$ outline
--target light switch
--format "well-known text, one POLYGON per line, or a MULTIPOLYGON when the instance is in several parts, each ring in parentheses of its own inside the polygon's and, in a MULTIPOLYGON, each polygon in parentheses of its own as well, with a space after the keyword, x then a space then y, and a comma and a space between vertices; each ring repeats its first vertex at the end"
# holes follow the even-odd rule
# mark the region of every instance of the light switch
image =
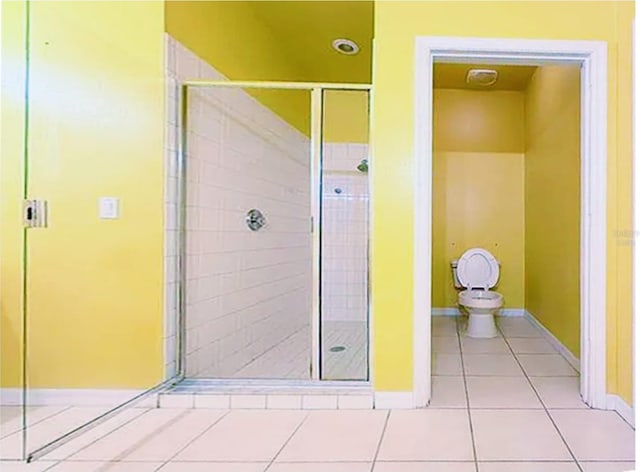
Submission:
POLYGON ((99 217, 103 219, 117 219, 119 216, 119 199, 115 197, 99 197, 99 217))

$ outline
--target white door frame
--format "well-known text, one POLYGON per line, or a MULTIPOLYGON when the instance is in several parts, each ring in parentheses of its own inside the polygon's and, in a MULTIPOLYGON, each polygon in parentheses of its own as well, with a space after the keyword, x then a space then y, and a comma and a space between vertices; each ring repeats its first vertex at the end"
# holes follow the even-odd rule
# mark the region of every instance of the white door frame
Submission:
POLYGON ((606 382, 606 236, 607 232, 606 209, 607 143, 607 43, 598 41, 580 41, 443 37, 417 37, 415 43, 415 98, 414 151, 415 155, 414 236, 414 402, 416 407, 428 405, 431 395, 431 262, 432 224, 432 150, 433 66, 435 59, 439 62, 535 65, 566 63, 581 64, 581 244, 580 290, 581 306, 581 394, 584 401, 593 408, 607 409, 606 382))

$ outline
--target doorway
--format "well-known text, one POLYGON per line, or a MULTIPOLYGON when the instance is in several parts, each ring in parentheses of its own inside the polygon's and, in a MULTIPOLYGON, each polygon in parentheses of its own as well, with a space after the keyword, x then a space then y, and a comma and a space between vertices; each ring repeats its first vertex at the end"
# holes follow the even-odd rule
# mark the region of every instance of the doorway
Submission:
POLYGON ((453 63, 540 66, 555 64, 571 64, 581 66, 581 90, 580 169, 580 324, 581 328, 580 351, 580 390, 583 401, 591 407, 605 409, 607 405, 606 385, 605 314, 606 225, 606 43, 583 41, 508 40, 492 39, 421 37, 416 39, 415 126, 416 180, 415 212, 414 239, 414 396, 415 407, 427 405, 431 398, 431 358, 432 274, 433 135, 433 104, 434 62, 453 63))

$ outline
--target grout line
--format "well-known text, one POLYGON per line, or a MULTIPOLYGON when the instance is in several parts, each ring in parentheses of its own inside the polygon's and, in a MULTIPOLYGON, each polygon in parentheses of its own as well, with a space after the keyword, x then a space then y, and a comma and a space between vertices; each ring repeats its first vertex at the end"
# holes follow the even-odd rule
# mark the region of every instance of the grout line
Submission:
POLYGON ((155 472, 159 471, 163 468, 183 451, 201 437, 209 431, 216 425, 219 423, 230 414, 232 410, 228 410, 217 419, 209 426, 200 433, 193 437, 190 441, 177 451, 157 469, 155 472))
MULTIPOLYGON (((27 423, 27 429, 32 428, 37 425, 63 413, 68 411, 70 409, 74 406, 66 406, 60 410, 50 414, 33 423, 27 423)), ((21 423, 17 430, 7 433, 3 435, 0 435, 0 439, 5 439, 13 435, 21 433, 24 428, 21 423)), ((28 406, 28 404, 25 408, 27 418, 29 414, 29 408, 33 408, 33 406, 28 406)), ((20 405, 15 405, 19 408, 20 408, 20 405)))
POLYGON ((387 413, 381 434, 377 445, 371 466, 370 472, 373 472, 376 464, 379 453, 382 443, 388 425, 389 417, 390 419, 391 410, 388 410, 387 413))
MULTIPOLYGON (((75 455, 86 449, 111 434, 119 430, 133 421, 140 418, 153 409, 153 408, 144 409, 140 408, 142 412, 132 417, 128 420, 112 429, 110 429, 85 445, 78 449, 66 455, 60 459, 53 459, 61 462, 66 461, 75 455)), ((42 460, 45 461, 47 460, 46 454, 45 456, 41 457, 42 460)), ((93 428, 84 433, 87 434, 94 429, 93 428)), ((99 425, 96 425, 95 428, 99 428, 99 425)), ((79 439, 83 436, 79 436, 79 437, 75 439, 79 439)), ((113 419, 118 417, 116 415, 113 419)), ((70 441, 68 444, 72 444, 70 441)), ((63 446, 62 444, 60 448, 63 446)), ((54 449, 57 450, 58 448, 54 449)))
POLYGON ((465 393, 466 408, 470 431, 474 463, 476 472, 479 472, 479 467, 472 420, 467 381, 462 348, 462 342, 460 328, 461 318, 456 317, 456 330, 459 352, 461 363, 462 376, 465 393))
POLYGON ((307 412, 304 416, 302 420, 294 430, 285 441, 273 457, 264 470, 264 472, 267 472, 270 467, 274 464, 277 458, 295 435, 306 421, 310 415, 310 412, 307 412))
POLYGON ((523 373, 525 377, 541 404, 545 413, 546 414, 556 430, 565 446, 569 452, 580 472, 584 472, 582 467, 567 442, 542 399, 526 371, 510 345, 508 339, 504 334, 501 328, 498 325, 498 329, 509 349, 513 357, 516 361, 523 373))

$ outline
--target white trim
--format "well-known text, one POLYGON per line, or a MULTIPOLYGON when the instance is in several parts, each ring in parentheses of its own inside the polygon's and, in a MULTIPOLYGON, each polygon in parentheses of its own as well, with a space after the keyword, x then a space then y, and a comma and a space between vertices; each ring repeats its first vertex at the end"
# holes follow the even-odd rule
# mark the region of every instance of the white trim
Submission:
MULTIPOLYGON (((633 325, 632 362, 633 367, 632 400, 634 405, 638 405, 640 401, 640 391, 637 386, 640 364, 637 360, 638 352, 637 346, 640 339, 640 325, 639 321, 640 313, 640 251, 637 250, 636 239, 640 234, 640 162, 639 147, 637 141, 640 130, 640 121, 638 111, 640 97, 638 93, 638 83, 640 79, 640 62, 637 57, 640 51, 637 30, 637 18, 633 18, 633 44, 632 48, 633 54, 633 81, 632 98, 633 102, 632 119, 634 132, 632 136, 633 162, 632 167, 632 226, 633 230, 632 263, 632 321, 633 325)), ((640 435, 636 435, 635 440, 636 452, 640 450, 640 435)), ((640 8, 640 1, 635 0, 635 12, 640 8)))
POLYGON ((413 360, 414 369, 413 376, 414 407, 422 407, 428 405, 431 397, 431 267, 432 233, 431 229, 432 211, 432 161, 431 157, 432 141, 432 129, 433 71, 429 43, 422 42, 425 38, 416 38, 415 59, 414 153, 415 178, 414 187, 414 234, 413 315, 414 319, 413 360), (427 64, 422 64, 425 59, 427 64))
POLYGON ((620 396, 612 394, 607 394, 607 410, 615 411, 628 423, 635 429, 635 424, 634 409, 623 400, 620 396))
MULTIPOLYGON (((431 317, 450 316, 457 316, 461 314, 459 308, 447 307, 443 308, 441 307, 435 307, 431 309, 431 317)), ((498 316, 503 317, 520 317, 525 315, 525 308, 505 308, 499 310, 498 316)))
POLYGON ((414 409, 416 397, 414 392, 409 391, 405 392, 374 392, 374 409, 414 409))
POLYGON ((504 309, 500 309, 499 316, 502 317, 521 317, 525 316, 526 310, 523 308, 502 308, 504 309))
POLYGON ((607 43, 600 41, 580 41, 438 37, 417 37, 415 42, 414 161, 415 176, 414 189, 414 382, 415 406, 421 406, 429 402, 431 385, 430 355, 431 261, 432 137, 432 71, 434 59, 443 62, 453 62, 542 65, 552 63, 573 63, 582 65, 581 110, 581 316, 581 355, 583 371, 581 378, 581 393, 585 403, 594 408, 605 408, 606 404, 606 220, 607 129, 607 43))
POLYGON ((581 370, 580 360, 569 350, 545 327, 537 320, 537 318, 526 309, 524 316, 541 332, 543 336, 565 360, 571 364, 576 371, 580 372, 581 370))
MULTIPOLYGON (((27 405, 41 405, 45 406, 56 405, 83 406, 107 406, 111 407, 125 402, 144 392, 146 390, 84 389, 29 389, 27 393, 27 405)), ((0 388, 0 405, 7 406, 22 405, 22 389, 18 388, 0 388)))
POLYGON ((456 316, 460 315, 460 312, 458 308, 447 307, 445 308, 437 308, 433 307, 435 308, 431 308, 431 316, 437 316, 435 317, 444 316, 456 316))

